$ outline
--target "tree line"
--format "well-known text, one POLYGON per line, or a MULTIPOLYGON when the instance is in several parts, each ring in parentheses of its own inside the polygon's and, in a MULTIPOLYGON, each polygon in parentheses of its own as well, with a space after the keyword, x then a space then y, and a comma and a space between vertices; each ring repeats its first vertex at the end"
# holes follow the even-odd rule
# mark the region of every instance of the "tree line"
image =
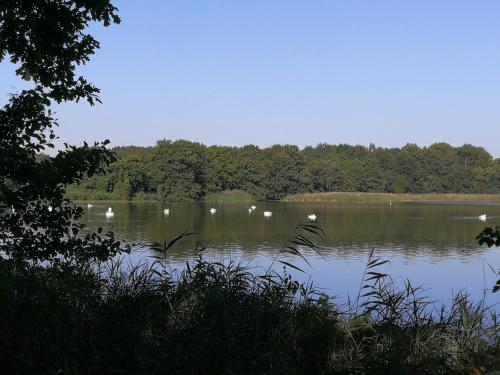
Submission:
POLYGON ((72 186, 67 190, 74 199, 152 199, 176 201, 200 200, 208 193, 230 190, 240 190, 250 193, 258 199, 279 199, 292 194, 312 192, 333 192, 337 191, 356 192, 416 193, 500 193, 500 159, 495 159, 483 148, 467 144, 460 147, 453 147, 446 143, 436 143, 428 147, 420 147, 414 144, 408 144, 401 148, 382 148, 371 144, 367 147, 363 146, 320 144, 302 149, 294 145, 276 145, 266 148, 248 145, 242 147, 210 146, 184 140, 161 140, 153 147, 141 147, 131 146, 113 148, 117 160, 110 165, 106 173, 86 179, 77 186, 72 186))

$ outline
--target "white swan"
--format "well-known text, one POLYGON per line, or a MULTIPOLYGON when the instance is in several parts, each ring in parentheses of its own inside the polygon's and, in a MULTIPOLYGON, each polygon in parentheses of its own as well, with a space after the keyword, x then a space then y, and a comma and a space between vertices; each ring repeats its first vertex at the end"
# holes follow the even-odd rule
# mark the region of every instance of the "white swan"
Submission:
POLYGON ((253 211, 252 208, 249 208, 248 211, 249 212, 251 213, 253 211))
POLYGON ((252 205, 251 208, 251 210, 255 210, 257 207, 254 205, 252 205))
POLYGON ((48 211, 51 212, 53 211, 52 205, 51 207, 49 204, 48 209, 48 211))
POLYGON ((215 214, 216 213, 216 209, 215 208, 211 208, 210 211, 211 214, 215 214))
POLYGON ((114 216, 114 212, 113 212, 111 207, 108 207, 108 210, 105 215, 106 215, 107 218, 110 218, 114 216))
POLYGON ((270 217, 272 216, 272 212, 270 211, 265 211, 264 213, 264 217, 270 217))
POLYGON ((89 203, 88 205, 87 203, 87 208, 89 209, 93 207, 93 205, 89 203))
POLYGON ((485 222, 487 218, 486 214, 483 214, 479 216, 479 220, 483 222, 485 222))
POLYGON ((316 214, 311 214, 309 215, 308 216, 308 220, 311 221, 316 221, 317 217, 316 214))
POLYGON ((15 214, 15 210, 13 206, 11 206, 12 215, 13 214, 15 214))
POLYGON ((169 215, 170 211, 170 209, 164 209, 164 213, 165 215, 169 215))

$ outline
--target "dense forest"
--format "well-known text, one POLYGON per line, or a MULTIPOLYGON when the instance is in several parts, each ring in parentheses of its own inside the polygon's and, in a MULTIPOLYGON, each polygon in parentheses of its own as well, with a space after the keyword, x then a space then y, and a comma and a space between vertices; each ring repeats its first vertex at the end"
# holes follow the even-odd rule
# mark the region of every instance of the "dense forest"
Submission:
POLYGON ((293 145, 275 145, 265 149, 250 145, 242 147, 210 146, 184 140, 162 140, 152 147, 118 147, 114 149, 117 159, 108 169, 108 173, 88 178, 78 186, 69 186, 68 193, 73 199, 152 199, 178 201, 202 199, 208 193, 230 190, 240 190, 250 193, 258 199, 279 199, 291 194, 314 192, 350 191, 355 192, 422 193, 500 193, 500 159, 495 159, 483 148, 470 145, 453 147, 445 143, 437 143, 427 147, 408 144, 401 148, 381 148, 372 144, 368 147, 362 146, 320 144, 315 147, 307 147, 302 150, 293 145))

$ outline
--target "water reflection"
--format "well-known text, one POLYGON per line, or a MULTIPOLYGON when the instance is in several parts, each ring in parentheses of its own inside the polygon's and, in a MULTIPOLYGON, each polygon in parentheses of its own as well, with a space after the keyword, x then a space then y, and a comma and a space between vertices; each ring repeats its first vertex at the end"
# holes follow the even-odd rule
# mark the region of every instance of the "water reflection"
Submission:
MULTIPOLYGON (((113 230, 121 237, 131 241, 145 240, 160 241, 173 237, 180 233, 189 231, 198 233, 198 239, 211 248, 223 250, 232 247, 239 247, 249 252, 262 251, 262 247, 274 249, 282 244, 298 222, 305 219, 310 212, 315 212, 319 222, 327 233, 327 252, 337 250, 341 255, 347 251, 349 256, 366 247, 376 247, 381 251, 416 256, 424 254, 434 257, 473 256, 486 250, 476 245, 475 236, 487 225, 493 225, 500 214, 500 206, 494 205, 477 207, 473 205, 400 204, 391 206, 379 205, 318 205, 275 203, 262 202, 258 209, 249 213, 245 205, 216 206, 217 212, 211 216, 208 205, 201 204, 169 204, 170 214, 164 215, 164 205, 153 203, 113 203, 114 218, 108 218, 104 215, 108 205, 94 205, 83 219, 90 227, 102 226, 113 230), (489 223, 478 221, 478 215, 483 212, 487 213, 489 223), (266 210, 274 212, 272 218, 264 218, 262 213, 266 210)), ((195 238, 177 245, 171 255, 181 258, 191 252, 195 238)))
POLYGON ((355 277, 357 286, 368 249, 375 247, 379 255, 391 261, 391 274, 410 276, 418 282, 431 287, 438 297, 451 291, 466 288, 478 293, 491 280, 495 278, 491 271, 483 271, 485 263, 490 263, 497 268, 500 264, 500 250, 478 247, 475 237, 486 226, 492 226, 500 221, 500 205, 470 204, 395 204, 391 206, 378 204, 296 204, 277 202, 259 202, 257 209, 249 211, 247 205, 208 205, 201 203, 126 203, 96 204, 88 210, 82 221, 94 228, 99 226, 115 231, 118 237, 132 242, 168 240, 183 232, 197 232, 197 236, 183 240, 170 250, 168 256, 171 262, 183 262, 194 257, 195 241, 200 241, 212 256, 229 256, 241 258, 258 266, 263 266, 276 254, 298 222, 306 219, 308 214, 315 213, 327 236, 320 258, 317 254, 307 254, 313 266, 311 270, 315 281, 331 291, 339 287, 349 290, 355 277), (105 212, 110 205, 115 213, 113 218, 105 218, 105 212), (264 218, 263 211, 273 211, 272 217, 264 218), (480 222, 479 217, 482 213, 487 215, 487 222, 480 222), (209 213, 212 207, 217 211, 213 214, 209 213), (164 211, 167 207, 170 211, 167 216, 164 211))

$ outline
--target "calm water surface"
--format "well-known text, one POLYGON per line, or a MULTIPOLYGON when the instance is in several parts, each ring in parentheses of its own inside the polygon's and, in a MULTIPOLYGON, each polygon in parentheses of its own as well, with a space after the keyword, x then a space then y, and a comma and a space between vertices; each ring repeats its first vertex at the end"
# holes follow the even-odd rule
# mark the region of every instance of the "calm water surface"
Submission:
MULTIPOLYGON (((390 260, 390 264, 383 269, 400 282, 406 278, 427 288, 426 293, 433 299, 445 301, 455 292, 465 289, 478 299, 486 288, 492 286, 497 277, 487 264, 498 270, 500 266, 500 249, 479 247, 475 238, 484 227, 500 225, 500 204, 430 204, 421 203, 384 205, 380 204, 313 204, 270 202, 259 202, 254 212, 248 213, 248 206, 240 204, 212 205, 197 203, 129 203, 95 204, 82 219, 92 229, 101 226, 115 232, 118 237, 136 243, 141 242, 169 240, 183 232, 197 232, 196 236, 179 242, 170 252, 169 260, 174 266, 192 258, 195 254, 195 242, 199 241, 208 248, 207 253, 214 258, 240 258, 258 268, 268 265, 297 223, 306 218, 307 214, 316 213, 319 222, 327 235, 326 243, 321 255, 307 254, 312 267, 295 262, 306 270, 307 274, 298 277, 311 277, 315 284, 343 300, 349 294, 356 294, 370 248, 375 248, 379 257, 390 260), (116 215, 108 220, 104 214, 109 205, 116 215), (272 218, 264 218, 263 214, 266 210, 274 212, 272 218), (478 219, 480 214, 486 214, 488 218, 486 224, 478 219), (214 206, 218 211, 213 215, 208 211, 214 206), (169 216, 163 213, 164 207, 171 210, 169 216)), ((134 259, 151 255, 151 251, 146 250, 133 253, 134 259)), ((489 296, 489 302, 499 302, 500 298, 489 296)))

